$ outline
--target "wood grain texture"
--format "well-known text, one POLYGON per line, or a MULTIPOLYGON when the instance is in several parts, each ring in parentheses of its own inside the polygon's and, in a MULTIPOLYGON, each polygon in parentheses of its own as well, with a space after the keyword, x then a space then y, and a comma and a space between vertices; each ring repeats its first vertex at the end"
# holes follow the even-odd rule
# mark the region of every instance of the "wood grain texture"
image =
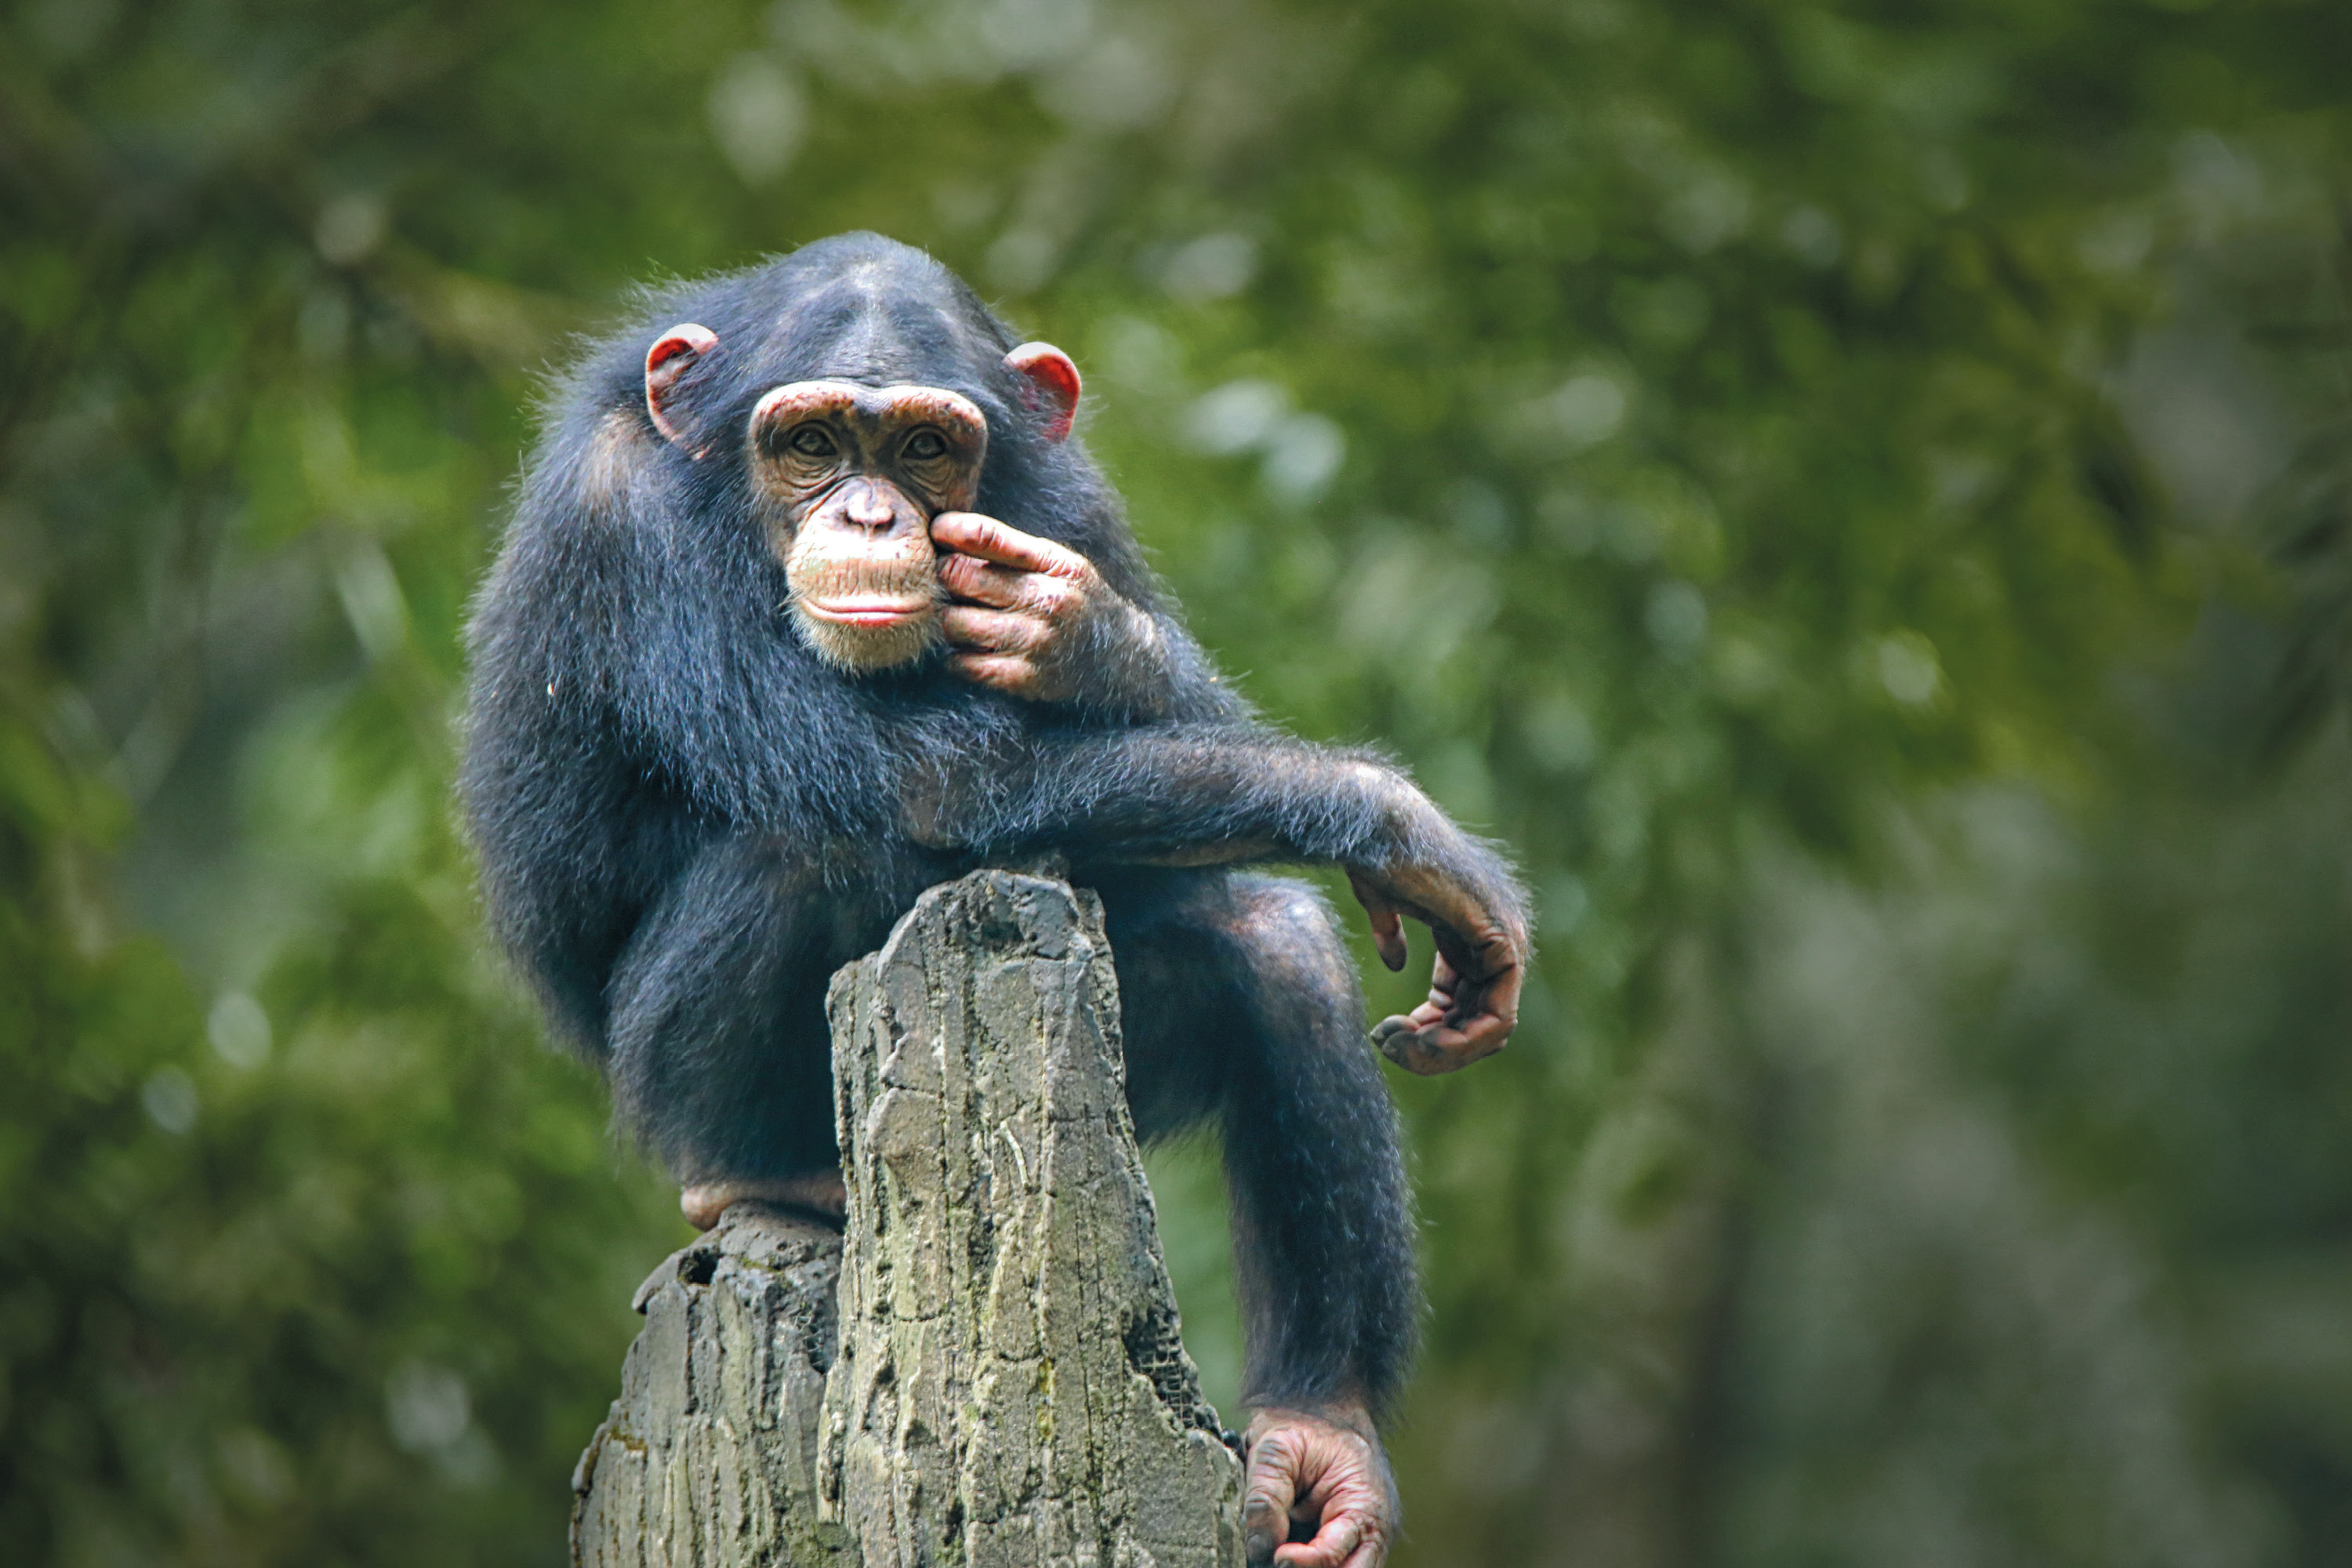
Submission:
POLYGON ((719 1229, 669 1259, 639 1293, 648 1323, 630 1354, 622 1394, 575 1478, 574 1561, 584 1568, 849 1564, 889 1568, 1240 1568, 1242 1471, 1185 1352, 1124 1092, 1116 978, 1095 899, 1048 877, 985 870, 926 893, 878 952, 839 972, 828 995, 849 1215, 845 1237, 782 1211, 738 1204, 719 1229))
POLYGON ((824 1222, 753 1204, 737 1204, 717 1229, 665 1260, 636 1293, 646 1321, 625 1363, 622 1392, 575 1470, 572 1557, 578 1568, 830 1568, 857 1562, 843 1530, 821 1519, 815 1474, 825 1374, 834 1361, 842 1237, 824 1222))

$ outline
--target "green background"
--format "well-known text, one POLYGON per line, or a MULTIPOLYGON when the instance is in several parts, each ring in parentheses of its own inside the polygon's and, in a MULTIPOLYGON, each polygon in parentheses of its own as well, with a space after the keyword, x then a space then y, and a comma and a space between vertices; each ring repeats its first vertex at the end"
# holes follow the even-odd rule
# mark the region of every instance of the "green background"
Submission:
MULTIPOLYGON (((1399 1564, 2324 1564, 2352 1533, 2352 390, 2351 10, 2334 0, 1567 0, 608 4, 13 0, 0 27, 0 1556, 52 1563, 558 1563, 571 1465, 614 1388, 634 1282, 683 1236, 668 1191, 610 1137, 600 1088, 554 1054, 484 940, 449 793, 460 622, 496 537, 542 374, 645 280, 735 265, 854 226, 928 246, 1088 375, 1084 432, 1205 641, 1265 710, 1306 735, 1387 743, 1455 814, 1515 847, 1541 905, 1540 957, 1512 1050, 1454 1079, 1394 1081, 1415 1142, 1433 1310, 1427 1358, 1394 1444, 1411 1517, 1399 1564)), ((1214 1159, 1183 1149, 1155 1159, 1192 1342, 1221 1400, 1236 1365, 1214 1159)), ((1405 996, 1362 950, 1380 1008, 1405 996)))

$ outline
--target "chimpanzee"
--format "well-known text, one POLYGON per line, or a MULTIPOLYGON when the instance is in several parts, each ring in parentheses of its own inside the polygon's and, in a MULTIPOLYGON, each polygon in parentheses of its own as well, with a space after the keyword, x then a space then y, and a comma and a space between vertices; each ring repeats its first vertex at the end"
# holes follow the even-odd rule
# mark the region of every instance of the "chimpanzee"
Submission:
POLYGON ((473 675, 463 785, 493 922, 567 1037, 610 1077, 620 1115, 682 1180, 688 1217, 705 1226, 740 1197, 840 1208, 824 994, 834 969, 877 946, 923 889, 1001 857, 1055 850, 1101 899, 1119 979, 1131 1108, 1147 1140, 1213 1121, 1221 1130, 1247 1333, 1252 1556, 1300 1534, 1281 1560, 1307 1568, 1370 1568, 1385 1557, 1396 1508, 1375 1426, 1405 1373, 1420 1307, 1395 1117, 1364 1037, 1357 978, 1330 911, 1307 886, 1238 868, 1269 861, 1342 866, 1391 968, 1407 957, 1400 914, 1429 924, 1439 953, 1427 1002, 1372 1031, 1382 1052, 1413 1072, 1445 1072, 1499 1048, 1514 1025, 1528 938, 1510 868, 1377 755, 1300 742, 1257 721, 1177 620, 1103 479, 1070 436, 1081 381, 1059 349, 1019 340, 957 277, 919 250, 863 233, 820 241, 752 269, 651 292, 636 324, 595 344, 553 390, 503 550, 470 626, 473 675))

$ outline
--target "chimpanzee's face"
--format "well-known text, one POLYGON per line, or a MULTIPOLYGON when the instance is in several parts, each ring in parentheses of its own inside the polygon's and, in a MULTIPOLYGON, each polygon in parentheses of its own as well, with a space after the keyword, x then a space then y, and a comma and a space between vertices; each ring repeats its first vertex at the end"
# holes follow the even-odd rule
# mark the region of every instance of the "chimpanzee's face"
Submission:
POLYGON ((939 512, 971 508, 988 437, 984 415, 971 400, 945 389, 901 384, 877 388, 830 380, 793 383, 772 389, 759 401, 748 423, 749 469, 755 490, 767 503, 771 544, 786 568, 791 611, 801 634, 822 658, 845 669, 868 673, 914 661, 937 639, 942 593, 929 525, 939 512))
MULTIPOLYGON (((791 614, 801 635, 822 658, 844 670, 870 673, 908 664, 939 641, 943 594, 929 524, 941 512, 972 508, 989 437, 985 416, 970 397, 928 385, 818 378, 774 386, 758 400, 743 437, 749 481, 765 510, 770 543, 786 570, 791 614)), ((644 391, 646 415, 660 436, 698 462, 714 449, 681 387, 720 345, 715 331, 688 321, 660 333, 646 353, 644 391)), ((1041 416, 1037 434, 1055 443, 1068 437, 1080 395, 1079 374, 1066 355, 1048 343, 1021 343, 1002 357, 1024 402, 1041 416)))

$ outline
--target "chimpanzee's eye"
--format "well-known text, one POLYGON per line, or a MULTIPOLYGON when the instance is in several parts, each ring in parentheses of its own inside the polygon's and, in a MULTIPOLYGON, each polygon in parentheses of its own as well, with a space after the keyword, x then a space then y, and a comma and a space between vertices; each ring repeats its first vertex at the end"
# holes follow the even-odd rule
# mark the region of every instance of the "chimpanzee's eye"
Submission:
POLYGON ((830 434, 819 426, 812 424, 800 426, 790 436, 787 445, 793 453, 811 458, 830 458, 837 455, 838 447, 830 434))
POLYGON ((905 458, 919 461, 932 460, 946 456, 949 446, 940 432, 926 428, 916 432, 908 440, 903 449, 905 458))

